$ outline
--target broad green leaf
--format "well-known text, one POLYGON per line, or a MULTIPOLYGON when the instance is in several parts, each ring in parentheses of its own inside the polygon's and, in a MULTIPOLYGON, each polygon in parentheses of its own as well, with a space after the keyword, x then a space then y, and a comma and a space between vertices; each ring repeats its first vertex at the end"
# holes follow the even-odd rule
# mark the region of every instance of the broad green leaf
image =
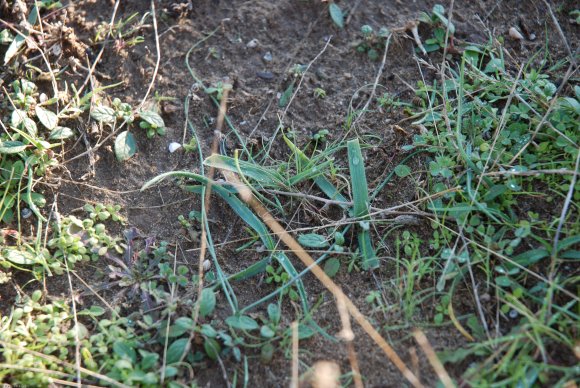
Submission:
POLYGON ((53 112, 42 107, 38 105, 35 108, 36 115, 39 120, 48 130, 52 130, 57 127, 58 123, 58 119, 57 115, 53 112))
POLYGON ((241 315, 243 316, 232 316, 228 317, 225 321, 230 327, 237 329, 251 331, 249 330, 254 330, 259 328, 258 323, 253 319, 248 316, 241 315))
POLYGON ((161 128, 165 127, 165 124, 163 120, 160 115, 153 111, 143 111, 139 113, 140 119, 146 122, 154 128, 161 128))
POLYGON ((294 87, 294 83, 291 83, 280 97, 278 105, 281 108, 285 107, 290 101, 290 99, 293 93, 294 87))
POLYGON ((6 248, 1 251, 2 253, 1 258, 9 261, 15 264, 22 265, 30 265, 36 263, 35 256, 31 253, 26 251, 22 251, 12 248, 6 248))
MULTIPOLYGON (((10 45, 7 50, 4 57, 4 66, 6 66, 11 59, 17 54, 20 49, 24 44, 29 34, 28 30, 23 31, 25 32, 20 33, 15 37, 10 45)), ((38 10, 36 4, 32 9, 27 19, 28 25, 33 26, 35 25, 38 17, 38 10)))
POLYGON ((194 323, 192 319, 188 317, 178 317, 175 321, 170 327, 168 333, 168 337, 172 338, 174 337, 178 337, 189 331, 193 330, 194 326, 194 323))
POLYGON ((69 138, 73 136, 73 132, 71 128, 58 126, 52 130, 50 134, 49 139, 54 140, 61 140, 69 138))
POLYGON ((117 341, 113 344, 113 350, 115 354, 122 358, 129 359, 132 363, 136 363, 137 360, 137 356, 135 350, 127 343, 121 340, 117 341))
POLYGON ((543 248, 535 249, 527 251, 518 255, 513 258, 514 261, 523 266, 529 266, 549 256, 549 252, 543 248))
POLYGON ((396 166, 394 170, 395 174, 400 177, 402 178, 407 176, 411 174, 411 170, 408 166, 404 164, 399 164, 401 165, 396 166))
POLYGON ((26 149, 28 146, 19 141, 0 141, 0 154, 12 154, 20 152, 26 149))
POLYGON ((132 133, 127 131, 123 131, 118 135, 116 139, 114 148, 116 157, 119 161, 123 161, 127 160, 133 156, 137 152, 137 147, 135 139, 132 133))
POLYGON ((115 113, 114 109, 111 108, 106 106, 98 106, 93 109, 91 113, 91 117, 95 120, 102 123, 108 124, 112 124, 115 120, 115 113))
POLYGON ((261 327, 260 331, 260 335, 265 338, 272 338, 275 336, 275 332, 268 326, 265 325, 261 327))
POLYGON ((31 118, 27 117, 25 117, 22 123, 22 126, 27 132, 31 136, 36 137, 38 131, 36 123, 31 118))
POLYGON ((303 234, 298 237, 298 241, 302 246, 310 248, 321 248, 328 247, 329 243, 325 237, 321 235, 314 233, 307 234, 303 234))
POLYGON ((201 328, 200 333, 205 336, 208 337, 214 338, 217 337, 218 333, 211 325, 207 324, 203 324, 201 328))
POLYGON ((203 289, 201 294, 200 301, 199 313, 202 318, 212 313, 215 308, 216 304, 216 299, 214 291, 208 288, 203 289))
POLYGON ((267 308, 269 320, 272 322, 277 324, 280 320, 281 316, 281 312, 277 304, 270 303, 267 308))
MULTIPOLYGON (((354 206, 354 216, 366 219, 369 214, 369 205, 368 188, 363 159, 358 139, 348 141, 347 146, 354 206)), ((363 227, 363 223, 360 222, 358 235, 359 247, 362 257, 362 267, 366 270, 373 269, 379 267, 379 262, 375 254, 368 228, 363 227)))
POLYGON ((325 262, 324 266, 324 270, 327 275, 332 278, 333 277, 337 274, 340 268, 340 261, 336 258, 330 258, 325 262))
POLYGON ((212 360, 216 360, 218 357, 221 350, 221 347, 218 341, 213 338, 206 337, 204 340, 204 349, 208 357, 212 360))
POLYGON ((335 3, 331 3, 329 6, 329 11, 331 18, 335 24, 336 25, 340 28, 344 28, 344 15, 342 11, 339 6, 335 3))
POLYGON ((78 315, 88 315, 96 317, 99 316, 103 315, 105 313, 105 309, 100 306, 94 305, 87 309, 83 310, 79 312, 78 311, 78 315))
POLYGON ((15 127, 19 127, 26 117, 28 117, 26 112, 22 110, 18 109, 14 109, 11 114, 11 120, 10 122, 11 126, 15 127))
POLYGON ((502 287, 509 287, 512 283, 511 279, 509 277, 505 276, 499 276, 495 278, 495 283, 498 285, 502 287))
POLYGON ((175 341, 168 347, 166 357, 166 363, 169 365, 178 362, 183 354, 186 352, 189 345, 189 338, 182 338, 175 341))

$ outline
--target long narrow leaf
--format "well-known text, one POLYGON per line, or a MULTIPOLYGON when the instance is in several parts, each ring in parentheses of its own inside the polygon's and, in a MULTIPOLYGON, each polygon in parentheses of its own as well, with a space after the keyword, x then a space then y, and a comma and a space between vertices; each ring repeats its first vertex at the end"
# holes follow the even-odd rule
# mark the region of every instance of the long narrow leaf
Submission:
MULTIPOLYGON (((343 202, 349 202, 334 186, 324 175, 319 175, 314 178, 315 183, 323 193, 333 200, 337 200, 343 202)), ((284 140, 288 146, 297 157, 299 167, 310 163, 311 161, 301 150, 292 143, 292 141, 285 136, 283 136, 284 140)), ((348 209, 348 205, 341 205, 344 209, 348 209)))
POLYGON ((276 172, 249 162, 238 160, 237 161, 233 158, 227 156, 215 154, 205 159, 204 164, 215 168, 227 170, 237 173, 240 173, 247 177, 251 178, 264 187, 276 187, 281 188, 285 187, 282 176, 276 172), (238 172, 238 165, 240 170, 238 172))
MULTIPOLYGON (((248 206, 235 195, 225 188, 220 186, 214 186, 213 189, 220 197, 228 203, 228 204, 245 223, 257 232, 262 241, 268 250, 272 252, 276 251, 276 243, 270 234, 266 226, 253 212, 248 206)), ((273 255, 290 277, 296 277, 298 273, 292 263, 284 253, 277 253, 273 255)), ((296 287, 306 313, 309 311, 307 295, 302 280, 296 281, 296 287)), ((199 187, 190 187, 189 190, 193 192, 201 192, 199 187)))
POLYGON ((181 177, 190 178, 195 180, 203 184, 207 184, 209 180, 204 176, 187 171, 173 171, 165 173, 159 175, 145 183, 139 191, 143 191, 159 183, 165 179, 171 177, 181 177))
MULTIPOLYGON (((369 215, 369 204, 368 187, 360 145, 358 139, 347 142, 349 166, 351 177, 352 189, 354 205, 354 216, 362 218, 366 220, 369 215)), ((358 237, 359 247, 363 260, 362 265, 364 270, 373 269, 379 267, 379 262, 374 251, 369 230, 368 221, 361 221, 359 224, 358 237)))

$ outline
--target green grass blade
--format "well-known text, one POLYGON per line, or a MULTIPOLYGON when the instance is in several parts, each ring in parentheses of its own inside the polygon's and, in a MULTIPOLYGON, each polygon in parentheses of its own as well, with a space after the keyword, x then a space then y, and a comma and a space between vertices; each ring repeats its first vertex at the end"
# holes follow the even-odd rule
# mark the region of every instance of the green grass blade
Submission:
MULTIPOLYGON (((218 186, 213 186, 213 190, 234 210, 239 217, 259 235, 263 243, 292 279, 299 274, 292 263, 284 253, 275 253, 277 245, 266 226, 251 210, 248 206, 235 195, 224 187, 218 186)), ((305 313, 309 311, 307 295, 302 280, 296 281, 296 287, 302 303, 305 313)), ((191 187, 189 191, 196 192, 200 192, 199 187, 191 187)))
POLYGON ((368 188, 363 159, 360 146, 358 139, 347 142, 348 155, 354 205, 354 216, 365 219, 359 223, 358 234, 359 249, 362 255, 362 265, 365 270, 379 268, 379 262, 375 254, 371 239, 368 220, 369 212, 369 203, 368 188))
POLYGON ((209 182, 209 179, 204 176, 187 171, 173 171, 165 173, 159 175, 145 183, 139 191, 143 191, 159 183, 165 179, 171 177, 183 177, 193 179, 205 185, 209 182))
POLYGON ((283 178, 280 174, 276 172, 253 163, 235 159, 227 156, 214 154, 206 159, 205 158, 204 165, 226 170, 241 174, 252 179, 258 183, 263 187, 272 187, 283 188, 285 187, 283 178))
MULTIPOLYGON (((314 182, 325 195, 330 199, 339 201, 344 202, 349 202, 336 188, 327 178, 322 175, 317 175, 319 176, 314 177, 314 182)), ((296 156, 298 166, 305 165, 311 163, 311 160, 297 147, 292 143, 292 141, 285 136, 282 137, 288 146, 296 156)), ((341 205, 341 208, 348 209, 348 205, 341 205)))

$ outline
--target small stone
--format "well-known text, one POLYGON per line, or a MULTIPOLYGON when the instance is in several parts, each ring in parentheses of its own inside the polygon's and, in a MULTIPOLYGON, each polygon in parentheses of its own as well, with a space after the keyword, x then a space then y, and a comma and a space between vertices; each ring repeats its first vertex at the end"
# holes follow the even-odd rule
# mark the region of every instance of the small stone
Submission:
POLYGON ((509 36, 513 39, 519 41, 525 40, 524 39, 523 35, 514 27, 511 27, 509 30, 509 36))
POLYGON ((352 77, 353 77, 351 73, 345 72, 343 75, 344 78, 347 79, 352 79, 352 77))
POLYGON ((259 71, 261 72, 256 72, 256 76, 262 79, 269 81, 274 79, 274 75, 272 72, 266 71, 263 72, 259 71))
POLYGON ((168 149, 170 153, 173 153, 182 147, 181 143, 173 142, 169 144, 168 149))
POLYGON ((259 42, 258 41, 257 39, 253 39, 249 41, 246 45, 247 48, 253 48, 257 47, 259 42))
POLYGON ((264 61, 269 62, 271 62, 273 60, 273 56, 272 56, 271 52, 266 52, 266 53, 263 57, 264 61))
POLYGON ((27 218, 31 217, 32 213, 31 209, 27 208, 23 208, 21 211, 21 216, 23 219, 27 219, 27 218))

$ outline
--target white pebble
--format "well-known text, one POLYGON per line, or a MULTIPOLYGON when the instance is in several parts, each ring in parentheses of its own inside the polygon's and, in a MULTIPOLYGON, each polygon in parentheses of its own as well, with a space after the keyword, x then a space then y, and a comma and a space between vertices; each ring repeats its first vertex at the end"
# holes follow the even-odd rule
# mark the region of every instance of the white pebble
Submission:
POLYGON ((523 35, 514 27, 511 27, 509 30, 509 36, 513 39, 519 41, 525 40, 524 39, 523 35))
POLYGON ((246 45, 246 47, 250 48, 254 48, 258 46, 258 41, 255 39, 253 39, 249 41, 246 45))
POLYGON ((176 142, 173 142, 169 144, 168 149, 170 153, 174 153, 177 150, 183 146, 181 144, 176 142))

